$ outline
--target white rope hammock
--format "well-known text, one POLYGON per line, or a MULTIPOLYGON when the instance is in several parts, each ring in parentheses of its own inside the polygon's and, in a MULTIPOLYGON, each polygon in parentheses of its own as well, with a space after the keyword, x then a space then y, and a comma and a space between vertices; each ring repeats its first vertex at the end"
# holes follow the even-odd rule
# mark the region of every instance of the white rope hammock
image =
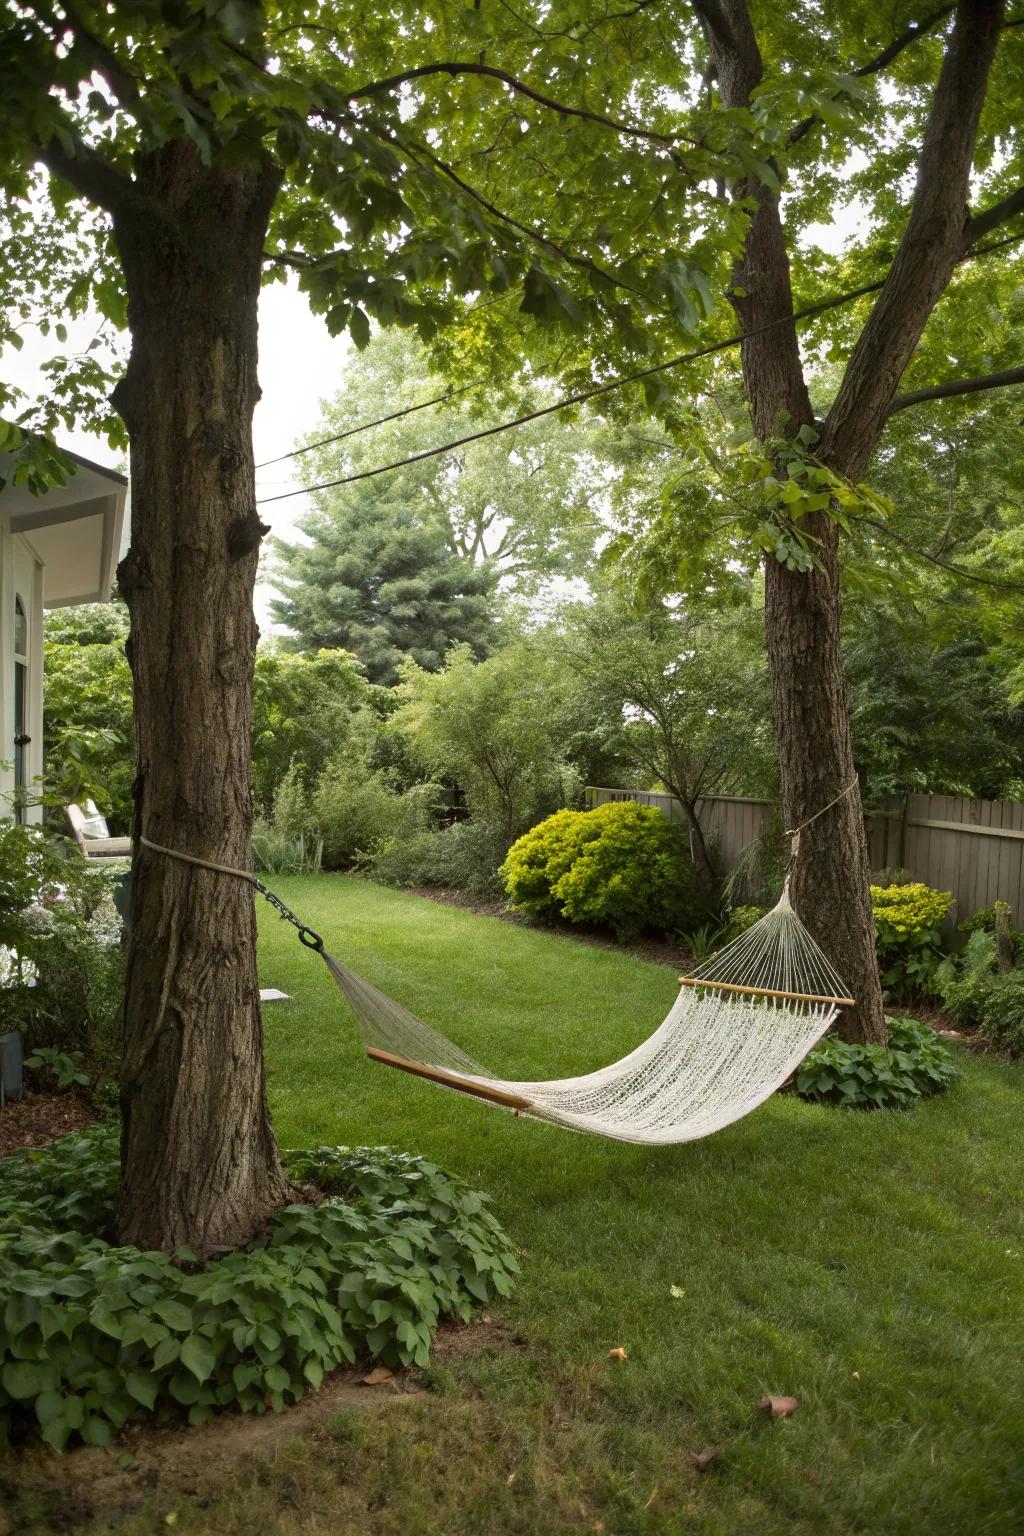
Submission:
MULTIPOLYGON (((255 875, 164 847, 143 837, 140 843, 157 853, 250 881, 298 930, 301 941, 319 952, 354 1012, 369 1058, 519 1114, 602 1137, 645 1144, 680 1143, 710 1135, 751 1112, 776 1091, 835 1020, 841 1007, 854 1005, 836 971, 799 920, 790 903, 788 875, 777 906, 688 977, 680 978, 681 993, 659 1028, 629 1055, 595 1072, 572 1078, 536 1081, 498 1078, 444 1036, 327 953, 319 936, 305 926, 255 875)), ((799 829, 793 835, 791 869, 799 844, 799 829)), ((852 789, 852 784, 816 815, 821 815, 852 789)))
POLYGON ((356 1017, 370 1058, 523 1115, 607 1138, 649 1144, 685 1142, 707 1136, 749 1113, 776 1091, 835 1020, 841 1006, 852 1005, 837 974, 792 910, 787 891, 773 910, 689 977, 681 978, 681 993, 657 1031, 625 1058, 581 1077, 542 1081, 499 1079, 433 1028, 324 952, 325 960, 356 1017))

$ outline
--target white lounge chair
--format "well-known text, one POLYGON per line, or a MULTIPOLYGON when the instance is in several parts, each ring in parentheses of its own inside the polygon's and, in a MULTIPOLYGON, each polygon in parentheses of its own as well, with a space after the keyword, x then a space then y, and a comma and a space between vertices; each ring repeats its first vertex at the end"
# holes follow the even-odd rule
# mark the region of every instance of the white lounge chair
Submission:
POLYGON ((85 810, 76 804, 67 806, 67 813, 74 837, 83 855, 91 859, 109 859, 131 857, 131 837, 111 837, 105 819, 98 811, 93 800, 87 800, 85 810))

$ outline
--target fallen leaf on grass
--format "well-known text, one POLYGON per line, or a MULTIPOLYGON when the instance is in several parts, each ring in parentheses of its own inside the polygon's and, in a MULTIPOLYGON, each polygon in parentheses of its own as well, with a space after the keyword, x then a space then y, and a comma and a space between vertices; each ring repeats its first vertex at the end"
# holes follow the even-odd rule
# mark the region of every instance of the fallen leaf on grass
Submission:
POLYGON ((772 1418, 787 1418, 797 1411, 800 1402, 796 1397, 767 1395, 759 1401, 759 1408, 769 1413, 772 1418))
POLYGON ((514 1471, 507 1476, 506 1481, 507 1486, 512 1486, 517 1477, 517 1473, 514 1471))
POLYGON ((657 1485, 652 1491, 647 1501, 643 1506, 644 1511, 648 1509, 654 1504, 658 1494, 657 1485))
POLYGON ((608 1351, 608 1358, 617 1360, 623 1363, 628 1358, 626 1349, 623 1347, 616 1347, 608 1351))
POLYGON ((852 1378, 857 1381, 861 1380, 860 1379, 860 1372, 855 1369, 852 1373, 852 1378))
POLYGON ((692 1466, 697 1470, 703 1472, 708 1470, 717 1457, 717 1448, 713 1446, 707 1446, 704 1450, 697 1452, 688 1452, 688 1458, 692 1466))
POLYGON ((371 1386, 382 1384, 393 1379, 394 1373, 389 1369, 385 1367, 379 1366, 370 1371, 368 1374, 361 1378, 362 1383, 371 1386))

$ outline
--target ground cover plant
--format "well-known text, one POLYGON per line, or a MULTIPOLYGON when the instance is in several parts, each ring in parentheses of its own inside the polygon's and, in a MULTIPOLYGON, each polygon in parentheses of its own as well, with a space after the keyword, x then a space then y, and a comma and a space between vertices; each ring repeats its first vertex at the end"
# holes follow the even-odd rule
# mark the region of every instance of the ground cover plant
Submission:
POLYGON ((285 1159, 291 1176, 329 1196, 320 1204, 293 1203, 281 1209, 257 1242, 200 1267, 186 1248, 171 1256, 111 1245, 118 1186, 118 1128, 110 1122, 33 1153, 0 1161, 0 1443, 36 1430, 57 1451, 72 1441, 107 1446, 129 1421, 186 1414, 191 1426, 207 1422, 219 1407, 260 1413, 295 1401, 338 1366, 368 1355, 393 1365, 427 1364, 433 1335, 442 1316, 469 1320, 475 1307, 509 1291, 517 1264, 485 1199, 426 1160, 376 1149, 321 1146, 285 1159))
POLYGON ((957 1071, 949 1051, 934 1031, 912 1019, 889 1020, 889 1046, 860 1045, 832 1038, 822 1041, 807 1055, 794 1076, 796 1091, 808 1100, 848 1107, 883 1108, 907 1108, 917 1100, 942 1092, 956 1079, 957 1071))

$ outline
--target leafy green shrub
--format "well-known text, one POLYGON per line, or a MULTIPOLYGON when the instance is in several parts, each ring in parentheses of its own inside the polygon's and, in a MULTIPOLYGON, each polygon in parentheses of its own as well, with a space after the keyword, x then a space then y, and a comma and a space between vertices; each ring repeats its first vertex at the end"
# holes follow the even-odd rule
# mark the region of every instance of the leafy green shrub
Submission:
POLYGON ((120 603, 51 611, 45 618, 44 704, 43 708, 46 779, 62 806, 91 797, 96 800, 114 835, 126 834, 130 829, 133 804, 131 790, 135 773, 131 672, 124 650, 129 628, 127 610, 120 603))
POLYGON ((90 1078, 87 1072, 83 1070, 84 1058, 81 1052, 75 1051, 68 1054, 51 1047, 38 1047, 25 1059, 25 1067, 35 1071, 46 1071, 59 1091, 74 1086, 88 1086, 90 1078))
POLYGON ((322 866, 323 847, 321 842, 308 841, 303 832, 295 839, 273 823, 260 819, 254 823, 251 839, 254 867, 259 872, 274 874, 293 874, 318 873, 322 866))
POLYGON ((117 1056, 124 981, 124 957, 121 944, 122 922, 114 901, 118 872, 90 864, 63 840, 36 829, 0 823, 0 1028, 22 1028, 31 1050, 54 1050, 67 1055, 79 1051, 91 1062, 108 1071, 117 1056))
POLYGON ((483 820, 471 818, 441 829, 425 830, 403 837, 389 838, 378 844, 367 862, 367 869, 374 878, 388 884, 447 887, 462 890, 481 897, 499 897, 504 893, 498 870, 509 848, 500 829, 483 820))
POLYGON ((981 927, 971 933, 963 950, 958 954, 945 957, 934 973, 934 985, 943 1007, 961 1023, 969 1027, 977 1027, 980 1023, 981 1008, 996 973, 996 949, 994 937, 981 927))
POLYGON ((755 905, 742 905, 731 908, 716 938, 716 947, 723 947, 739 937, 758 922, 765 916, 765 909, 755 905))
POLYGON ((610 926, 620 939, 628 939, 647 929, 666 931, 691 927, 701 911, 684 834, 658 811, 629 801, 608 803, 589 811, 559 811, 514 842, 500 871, 512 907, 532 915, 561 917, 573 922, 610 926))
POLYGON ((871 900, 883 986, 900 1000, 929 992, 941 957, 940 925, 953 905, 952 893, 935 890, 920 882, 885 886, 871 885, 871 900))
POLYGON ((1024 1055, 1024 970, 1017 969, 995 975, 980 1007, 980 1024, 982 1032, 991 1043, 1015 1056, 1024 1055))
POLYGON ((485 1198, 423 1159, 379 1149, 320 1148, 288 1158, 291 1176, 319 1182, 330 1197, 321 1204, 285 1206, 255 1244, 199 1268, 185 1249, 175 1257, 110 1245, 101 1234, 112 1225, 117 1187, 116 1131, 106 1127, 64 1139, 45 1151, 0 1161, 0 1432, 23 1434, 34 1424, 58 1450, 75 1436, 90 1444, 106 1445, 129 1420, 187 1410, 189 1423, 204 1423, 220 1406, 260 1412, 300 1397, 337 1366, 364 1353, 392 1364, 425 1364, 438 1320, 445 1315, 469 1319, 474 1306, 509 1292, 517 1265, 485 1198))
POLYGON ((362 721, 369 689, 356 659, 346 651, 322 649, 310 655, 283 649, 273 638, 258 647, 254 666, 252 720, 252 775, 255 800, 262 813, 269 813, 277 790, 286 773, 294 769, 304 784, 312 784, 332 759, 336 760, 346 749, 353 757, 352 743, 363 735, 362 721))
POLYGON ((933 1031, 911 1019, 889 1020, 890 1045, 858 1045, 830 1038, 819 1043, 802 1062, 795 1073, 795 1087, 800 1096, 811 1101, 840 1106, 874 1108, 906 1108, 916 1100, 944 1091, 959 1074, 948 1049, 933 1031))
MULTIPOLYGON (((995 935, 996 930, 996 906, 1004 905, 1004 910, 1007 915, 1012 915, 1008 906, 998 903, 989 906, 980 908, 968 918, 958 924, 958 931, 969 935, 979 932, 995 935)), ((1017 962, 1024 961, 1024 931, 1011 926, 1009 930, 1014 956, 1017 962)))
POLYGON ((936 985, 945 1008, 964 1026, 979 1028, 992 1043, 1014 1055, 1024 1055, 1024 969, 998 970, 995 937, 980 925, 971 932, 966 946, 959 955, 948 957, 936 973, 936 985))
POLYGON ((294 769, 286 775, 275 798, 273 825, 279 833, 294 840, 304 836, 307 846, 321 844, 323 865, 331 870, 366 863, 380 843, 390 840, 402 841, 428 828, 442 792, 436 784, 418 785, 402 794, 386 771, 369 772, 364 764, 347 761, 329 765, 310 793, 305 792, 294 769))

